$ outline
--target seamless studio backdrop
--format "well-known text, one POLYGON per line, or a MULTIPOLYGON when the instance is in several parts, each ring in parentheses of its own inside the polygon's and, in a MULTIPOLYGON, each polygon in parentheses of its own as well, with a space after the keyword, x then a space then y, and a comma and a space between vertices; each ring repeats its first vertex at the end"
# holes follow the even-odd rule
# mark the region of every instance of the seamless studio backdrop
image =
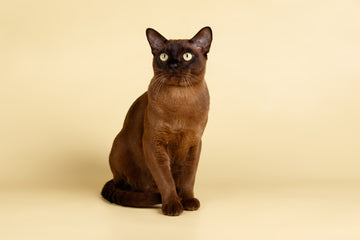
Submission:
POLYGON ((1 239, 45 239, 86 237, 92 239, 118 239, 119 235, 134 238, 156 233, 160 239, 169 231, 179 231, 176 237, 190 239, 205 239, 220 237, 258 239, 359 239, 360 235, 357 224, 360 219, 360 173, 360 2, 348 0, 320 1, 281 0, 273 1, 124 1, 27 1, 17 0, 0 2, 0 130, 0 207, 1 239), (208 125, 203 136, 203 147, 196 183, 196 192, 203 205, 198 212, 187 212, 178 218, 170 218, 160 215, 160 209, 130 209, 110 205, 101 199, 99 193, 103 184, 111 178, 108 157, 113 139, 120 130, 127 111, 133 101, 145 91, 152 76, 152 56, 145 35, 145 28, 152 27, 168 38, 190 38, 204 26, 212 26, 214 38, 209 55, 206 78, 211 96, 211 106, 208 125))

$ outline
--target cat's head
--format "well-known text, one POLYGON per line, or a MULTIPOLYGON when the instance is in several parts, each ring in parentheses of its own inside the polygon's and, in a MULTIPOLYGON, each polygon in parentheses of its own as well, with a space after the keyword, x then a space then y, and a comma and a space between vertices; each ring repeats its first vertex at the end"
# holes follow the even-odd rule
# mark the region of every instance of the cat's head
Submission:
POLYGON ((186 86, 191 86, 203 81, 207 57, 212 40, 212 32, 210 27, 203 27, 192 39, 176 40, 168 40, 155 30, 150 28, 146 29, 146 35, 152 50, 153 58, 154 77, 160 79, 165 85, 186 86))

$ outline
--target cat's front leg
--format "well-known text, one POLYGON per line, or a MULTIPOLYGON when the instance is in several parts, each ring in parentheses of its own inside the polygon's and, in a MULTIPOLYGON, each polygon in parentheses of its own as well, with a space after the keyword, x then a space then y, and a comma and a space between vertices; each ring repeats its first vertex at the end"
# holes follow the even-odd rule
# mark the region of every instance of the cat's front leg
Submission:
POLYGON ((177 187, 179 190, 179 195, 182 200, 180 200, 185 210, 193 211, 198 209, 200 206, 200 201, 194 197, 194 186, 196 173, 199 161, 200 154, 201 150, 201 139, 198 144, 190 148, 184 164, 181 170, 179 185, 177 187))
POLYGON ((153 139, 148 139, 144 136, 143 142, 145 158, 146 162, 155 181, 160 192, 162 199, 162 210, 163 214, 171 216, 176 216, 180 215, 183 211, 183 207, 177 194, 174 180, 171 173, 170 166, 170 159, 166 151, 165 146, 160 143, 157 143, 151 140, 153 139))

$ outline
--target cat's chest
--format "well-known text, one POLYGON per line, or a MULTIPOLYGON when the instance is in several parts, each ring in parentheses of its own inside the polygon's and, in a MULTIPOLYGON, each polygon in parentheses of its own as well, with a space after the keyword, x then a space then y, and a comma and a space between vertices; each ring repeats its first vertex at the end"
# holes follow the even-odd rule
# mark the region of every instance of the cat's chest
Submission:
POLYGON ((200 92, 196 92, 191 89, 175 89, 172 91, 167 92, 165 97, 164 97, 159 105, 163 116, 169 120, 167 121, 173 122, 174 124, 178 123, 189 124, 197 124, 203 121, 203 119, 207 117, 209 106, 209 98, 208 94, 205 90, 200 92))
POLYGON ((160 129, 170 133, 189 132, 197 133, 198 132, 202 132, 206 124, 208 115, 209 105, 209 96, 206 88, 201 91, 195 92, 195 90, 187 89, 175 89, 172 91, 168 91, 159 99, 155 102, 151 103, 154 111, 154 119, 158 120, 154 124, 160 129))

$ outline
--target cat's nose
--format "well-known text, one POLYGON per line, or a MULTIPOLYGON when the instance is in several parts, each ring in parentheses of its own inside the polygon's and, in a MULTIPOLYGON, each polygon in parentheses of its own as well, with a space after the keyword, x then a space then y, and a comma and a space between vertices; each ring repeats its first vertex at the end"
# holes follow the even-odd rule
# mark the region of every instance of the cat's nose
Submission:
POLYGON ((169 67, 170 69, 174 69, 178 68, 179 62, 177 61, 173 61, 169 62, 169 67))
POLYGON ((172 69, 176 69, 178 66, 178 64, 176 63, 173 63, 169 64, 169 67, 172 69))

